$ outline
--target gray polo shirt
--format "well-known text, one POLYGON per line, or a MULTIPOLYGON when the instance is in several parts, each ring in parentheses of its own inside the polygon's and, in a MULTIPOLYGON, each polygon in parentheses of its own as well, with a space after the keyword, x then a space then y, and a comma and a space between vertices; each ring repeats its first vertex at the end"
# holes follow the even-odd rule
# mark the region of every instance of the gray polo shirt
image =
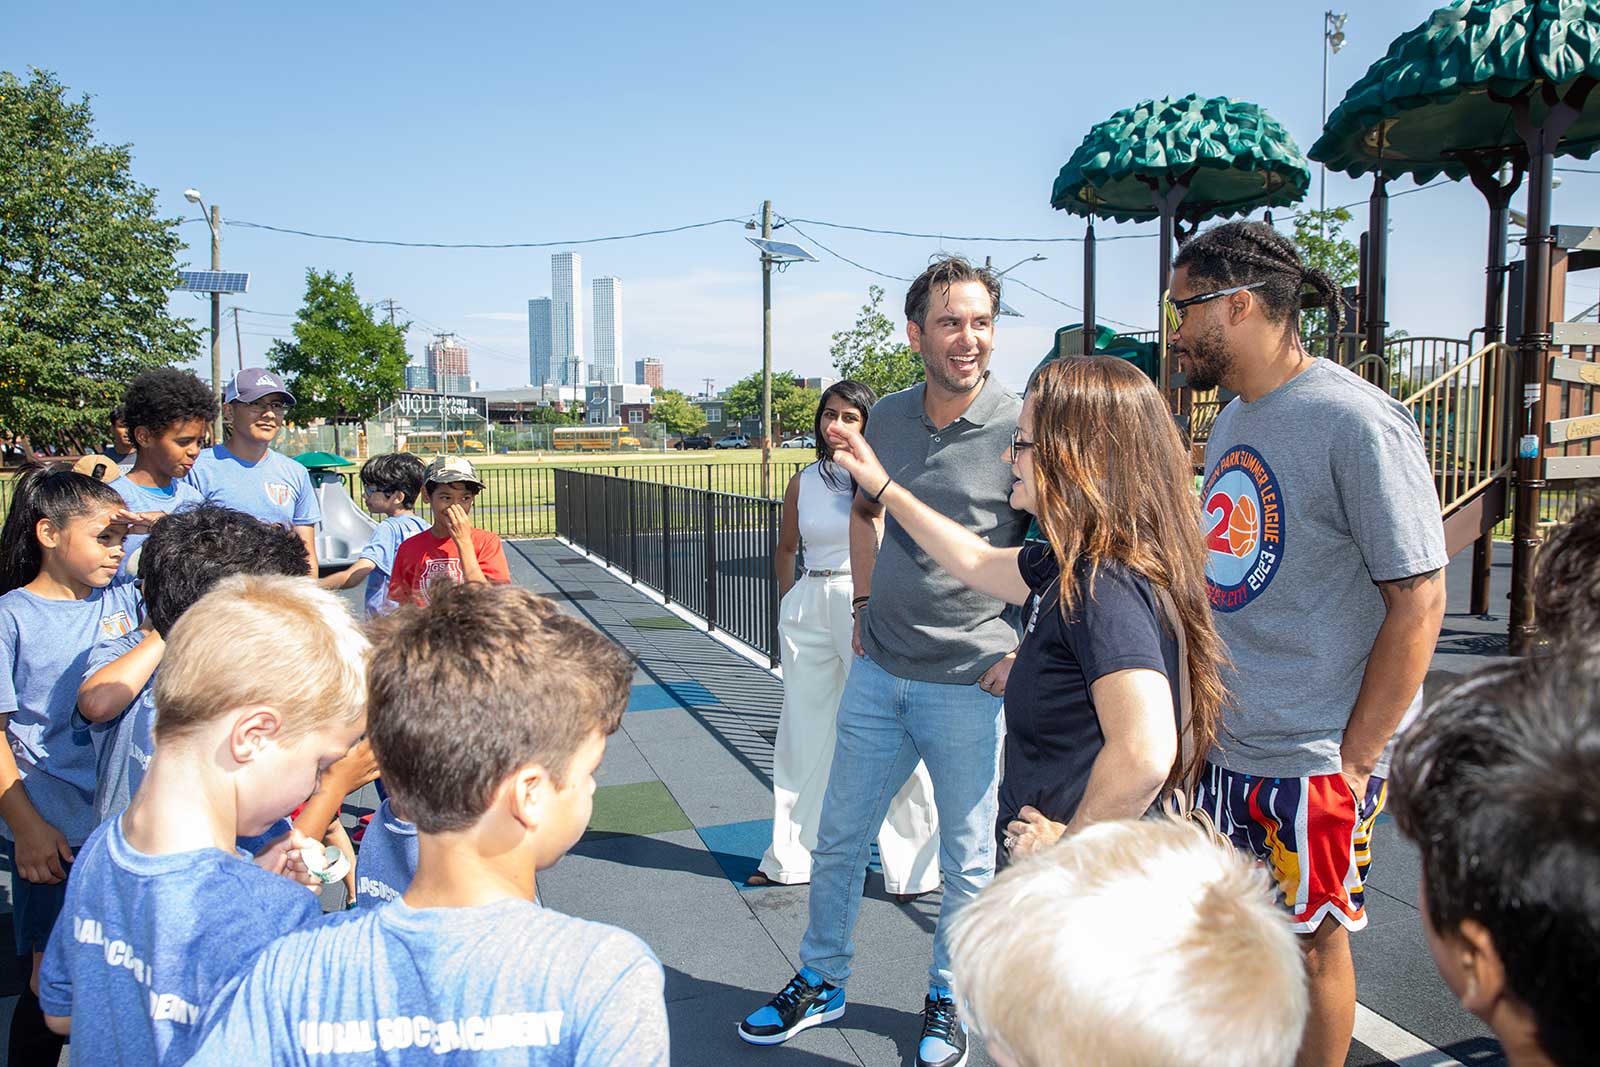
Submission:
MULTIPOLYGON (((936 427, 924 412, 924 384, 883 397, 873 408, 865 435, 890 476, 924 503, 998 547, 1021 545, 1029 517, 1008 504, 1014 474, 1002 456, 1010 441, 1022 403, 990 375, 966 412, 947 427, 936 427)), ((1007 604, 969 589, 936 564, 889 515, 873 574, 872 599, 862 618, 862 643, 870 659, 896 677, 947 684, 971 684, 1018 644, 1015 626, 1001 617, 1007 604)))

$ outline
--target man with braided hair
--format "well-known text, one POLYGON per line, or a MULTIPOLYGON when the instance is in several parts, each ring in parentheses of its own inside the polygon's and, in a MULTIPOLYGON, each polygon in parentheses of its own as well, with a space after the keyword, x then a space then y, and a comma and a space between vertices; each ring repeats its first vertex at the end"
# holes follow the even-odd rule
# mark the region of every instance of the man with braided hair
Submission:
POLYGON ((1225 386, 1239 395, 1218 415, 1207 444, 1203 500, 1211 603, 1234 664, 1227 680, 1234 697, 1199 787, 1197 800, 1233 842, 1268 866, 1306 953, 1311 1009, 1296 1067, 1336 1067, 1346 1060, 1354 1023, 1355 978, 1348 933, 1366 926, 1363 896, 1372 827, 1384 803, 1390 740, 1420 708, 1421 687, 1443 619, 1446 554, 1438 501, 1417 426, 1403 405, 1342 367, 1305 351, 1298 327, 1303 293, 1326 308, 1337 332, 1339 291, 1323 272, 1305 267, 1291 241, 1265 223, 1230 222, 1198 234, 1180 250, 1165 307, 1172 347, 1194 389, 1225 386))

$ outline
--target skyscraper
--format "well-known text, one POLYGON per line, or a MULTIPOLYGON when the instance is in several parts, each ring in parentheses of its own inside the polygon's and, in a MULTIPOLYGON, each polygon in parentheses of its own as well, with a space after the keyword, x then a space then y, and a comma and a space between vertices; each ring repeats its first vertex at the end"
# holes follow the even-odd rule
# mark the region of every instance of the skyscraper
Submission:
POLYGON ((594 346, 591 373, 591 380, 613 383, 621 383, 621 280, 614 277, 600 277, 593 280, 594 346))
POLYGON ((552 373, 552 299, 547 297, 528 300, 528 325, 530 372, 529 384, 535 387, 557 383, 552 373))
POLYGON ((463 394, 471 392, 471 382, 467 347, 458 340, 453 333, 436 334, 426 348, 427 368, 437 391, 448 394, 463 394))
POLYGON ((583 315, 581 295, 581 255, 574 253, 559 253, 551 256, 552 282, 551 311, 551 360, 553 370, 561 385, 582 385, 585 381, 583 362, 583 315))
POLYGON ((405 381, 407 390, 433 391, 435 387, 431 371, 426 364, 412 364, 405 367, 405 381))
POLYGON ((651 356, 635 361, 635 384, 647 385, 655 389, 660 389, 664 387, 664 364, 658 359, 651 356))

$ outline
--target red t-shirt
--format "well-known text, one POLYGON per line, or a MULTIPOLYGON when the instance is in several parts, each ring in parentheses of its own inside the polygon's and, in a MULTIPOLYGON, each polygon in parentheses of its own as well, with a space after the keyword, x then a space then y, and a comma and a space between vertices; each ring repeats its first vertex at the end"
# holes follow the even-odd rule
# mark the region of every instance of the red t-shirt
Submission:
MULTIPOLYGON (((414 603, 425 605, 429 602, 428 589, 434 581, 447 580, 458 584, 465 579, 459 552, 451 536, 437 537, 428 529, 405 540, 396 552, 392 568, 388 594, 390 600, 397 604, 414 603)), ((481 570, 489 582, 502 584, 511 582, 508 565, 500 537, 491 532, 475 528, 471 535, 481 570)))

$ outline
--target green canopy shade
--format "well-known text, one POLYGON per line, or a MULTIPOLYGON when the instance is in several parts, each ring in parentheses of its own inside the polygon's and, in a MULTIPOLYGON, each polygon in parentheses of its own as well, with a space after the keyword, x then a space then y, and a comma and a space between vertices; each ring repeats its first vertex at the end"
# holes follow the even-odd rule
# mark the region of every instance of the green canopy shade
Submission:
POLYGON ((323 451, 314 451, 300 454, 294 457, 296 461, 310 470, 317 470, 353 466, 354 462, 334 454, 323 451))
POLYGON ((1189 189, 1176 208, 1176 217, 1192 223, 1243 213, 1257 208, 1290 205, 1304 198, 1311 176, 1300 151, 1286 130, 1263 109, 1254 104, 1223 97, 1205 98, 1192 94, 1180 99, 1146 100, 1094 126, 1060 172, 1052 189, 1051 206, 1079 215, 1124 221, 1149 221, 1161 215, 1151 194, 1185 183, 1189 189))
MULTIPOLYGON (((1600 0, 1462 0, 1435 12, 1425 23, 1398 37, 1337 105, 1309 156, 1333 169, 1355 175, 1376 171, 1390 179, 1410 174, 1420 185, 1442 174, 1456 181, 1470 174, 1464 157, 1495 160, 1520 156, 1525 145, 1515 119, 1513 101, 1526 100, 1530 120, 1537 125, 1580 80, 1600 78, 1600 0)), ((1587 159, 1600 145, 1600 94, 1590 93, 1588 106, 1561 137, 1559 152, 1587 159)))

